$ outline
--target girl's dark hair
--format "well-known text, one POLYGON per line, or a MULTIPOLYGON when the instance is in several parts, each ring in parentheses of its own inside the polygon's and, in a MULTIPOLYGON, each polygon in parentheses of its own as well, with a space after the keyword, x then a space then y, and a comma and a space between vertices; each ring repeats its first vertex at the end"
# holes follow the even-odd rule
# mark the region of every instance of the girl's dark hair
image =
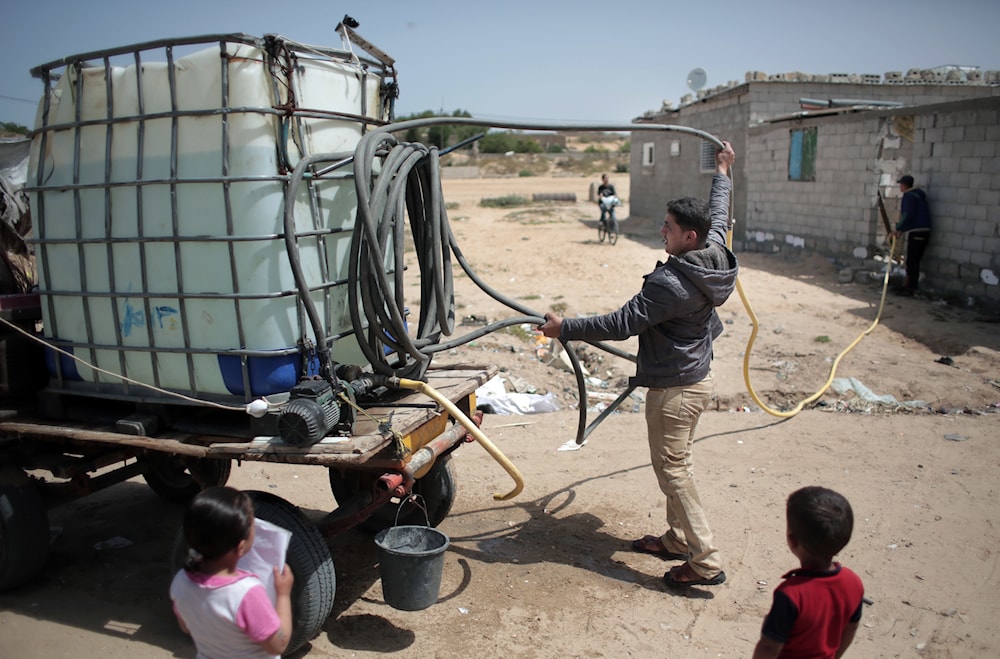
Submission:
POLYGON ((186 569, 196 569, 201 560, 212 560, 217 559, 238 546, 240 542, 249 536, 254 520, 254 510, 251 498, 245 493, 230 487, 214 486, 199 492, 193 499, 184 515, 183 524, 185 539, 190 549, 197 553, 189 556, 186 569))
POLYGON ((853 511, 846 498, 833 490, 817 486, 809 486, 797 490, 789 496, 787 504, 787 521, 789 530, 810 555, 830 561, 849 542, 853 528, 853 511))

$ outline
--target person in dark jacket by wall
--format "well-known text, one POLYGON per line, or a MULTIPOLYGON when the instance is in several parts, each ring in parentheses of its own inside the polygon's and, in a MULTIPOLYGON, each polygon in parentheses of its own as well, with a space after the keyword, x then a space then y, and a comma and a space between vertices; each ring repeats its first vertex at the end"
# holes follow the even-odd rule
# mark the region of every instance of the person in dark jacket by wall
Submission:
POLYGON ((692 446, 696 425, 713 391, 712 342, 722 333, 722 324, 716 311, 734 291, 738 267, 735 255, 725 246, 731 187, 728 171, 736 156, 729 142, 724 142, 724 149, 718 152, 709 203, 692 197, 670 201, 661 231, 668 258, 645 277, 641 290, 619 310, 601 316, 564 319, 549 313, 539 329, 545 336, 565 341, 576 340, 592 341, 621 340, 638 335, 637 368, 631 383, 648 388, 645 411, 651 460, 661 490, 666 497, 667 530, 660 536, 648 535, 631 543, 634 550, 684 562, 664 574, 664 580, 671 586, 718 585, 727 579, 693 479, 692 446))
POLYGON ((902 295, 912 295, 918 289, 921 262, 930 240, 932 221, 927 196, 924 190, 914 187, 914 178, 908 174, 898 179, 899 190, 903 193, 900 209, 900 218, 895 228, 895 234, 897 241, 902 234, 906 233, 906 255, 905 259, 906 277, 902 295))

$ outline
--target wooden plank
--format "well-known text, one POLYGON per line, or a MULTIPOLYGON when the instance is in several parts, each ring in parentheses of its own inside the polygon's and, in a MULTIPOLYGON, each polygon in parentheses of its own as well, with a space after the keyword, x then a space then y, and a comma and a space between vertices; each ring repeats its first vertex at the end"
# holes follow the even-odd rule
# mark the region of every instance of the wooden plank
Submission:
POLYGON ((893 233, 893 228, 888 216, 884 200, 880 189, 877 194, 877 204, 880 216, 887 234, 887 235, 893 233))
MULTIPOLYGON (((404 463, 394 457, 380 456, 380 452, 391 444, 393 433, 380 431, 379 424, 391 419, 391 430, 406 437, 443 413, 434 401, 420 392, 412 391, 390 404, 366 409, 355 422, 355 433, 348 437, 330 437, 310 447, 298 447, 285 444, 277 437, 236 438, 223 436, 168 432, 150 438, 117 432, 111 427, 63 421, 56 422, 18 416, 0 421, 0 433, 26 440, 59 441, 81 444, 106 444, 194 457, 226 458, 253 461, 268 461, 331 466, 341 464, 362 464, 376 457, 379 463, 404 463), (404 407, 411 404, 429 405, 425 407, 404 407)), ((427 383, 453 403, 471 395, 499 371, 495 366, 450 365, 428 370, 427 383)))

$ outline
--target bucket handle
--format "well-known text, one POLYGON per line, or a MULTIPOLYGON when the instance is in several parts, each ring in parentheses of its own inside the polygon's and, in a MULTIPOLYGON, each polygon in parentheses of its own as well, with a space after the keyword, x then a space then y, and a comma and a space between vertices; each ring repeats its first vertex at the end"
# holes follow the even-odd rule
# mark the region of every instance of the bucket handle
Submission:
POLYGON ((420 494, 412 493, 409 496, 401 500, 397 507, 394 524, 394 526, 398 526, 398 520, 401 509, 407 502, 412 503, 423 511, 425 515, 426 525, 429 529, 431 526, 429 520, 429 516, 424 499, 420 494))

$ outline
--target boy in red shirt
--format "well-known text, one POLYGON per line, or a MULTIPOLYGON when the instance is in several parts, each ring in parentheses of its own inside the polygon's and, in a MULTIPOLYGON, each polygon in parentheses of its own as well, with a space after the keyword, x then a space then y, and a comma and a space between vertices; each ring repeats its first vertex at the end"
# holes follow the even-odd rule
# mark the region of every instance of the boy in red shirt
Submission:
POLYGON ((800 561, 800 568, 784 575, 785 581, 776 588, 771 609, 764 620, 760 639, 755 648, 753 659, 784 658, 833 658, 841 656, 853 640, 862 615, 863 583, 854 572, 832 559, 849 542, 853 527, 853 513, 849 502, 837 492, 819 486, 809 486, 793 492, 787 501, 787 542, 790 550, 800 561))

